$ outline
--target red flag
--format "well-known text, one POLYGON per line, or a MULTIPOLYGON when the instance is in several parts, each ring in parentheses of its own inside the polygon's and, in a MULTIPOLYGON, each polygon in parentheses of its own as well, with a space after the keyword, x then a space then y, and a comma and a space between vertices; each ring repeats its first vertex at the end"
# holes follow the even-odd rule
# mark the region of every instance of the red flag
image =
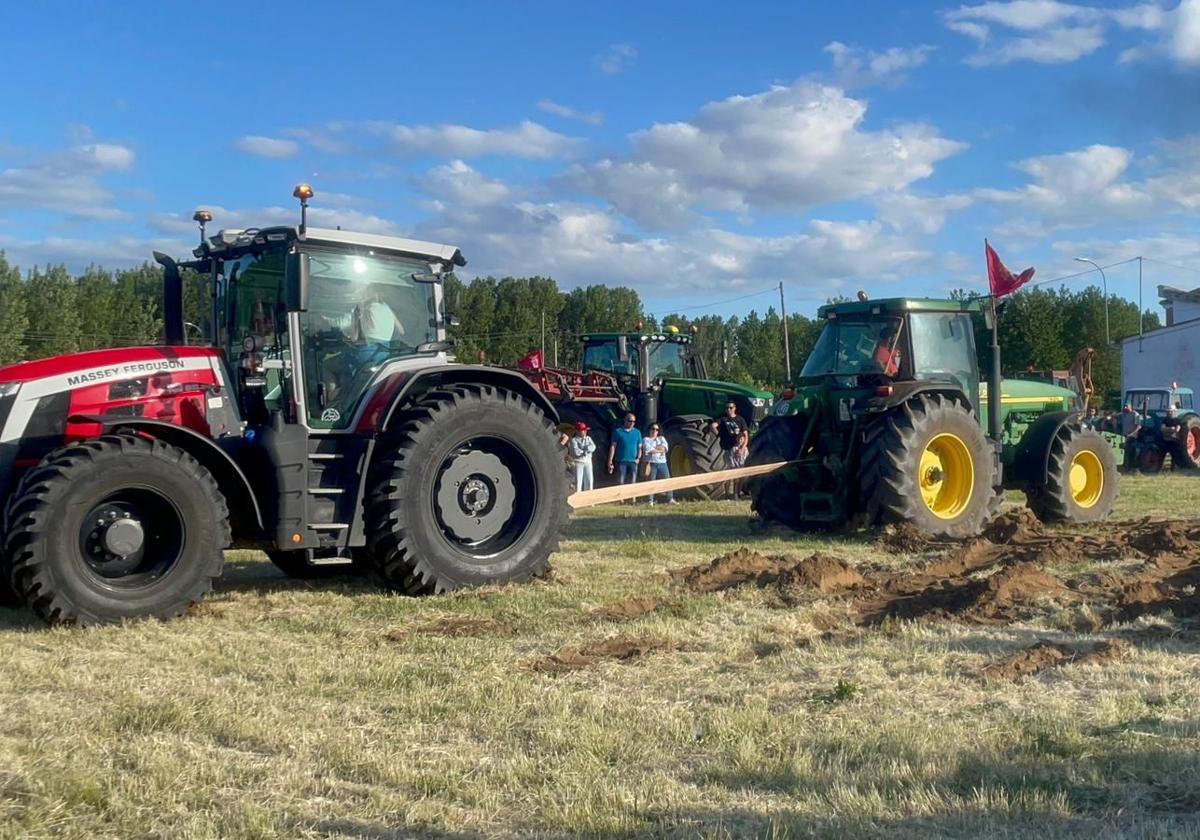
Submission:
POLYGON ((1034 276, 1035 270, 1032 266, 1018 275, 1014 275, 1003 264, 995 251, 985 239, 985 255, 990 289, 993 296, 998 298, 1016 291, 1034 276))
POLYGON ((544 369, 544 358, 541 350, 535 350, 518 361, 518 368, 525 370, 538 371, 544 369))

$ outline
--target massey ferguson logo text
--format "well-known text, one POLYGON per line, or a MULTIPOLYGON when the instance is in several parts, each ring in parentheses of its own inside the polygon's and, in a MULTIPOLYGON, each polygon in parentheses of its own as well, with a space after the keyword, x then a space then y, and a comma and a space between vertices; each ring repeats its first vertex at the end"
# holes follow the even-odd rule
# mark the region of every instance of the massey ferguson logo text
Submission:
POLYGON ((164 360, 155 362, 135 363, 95 370, 67 377, 67 383, 71 386, 93 383, 123 376, 183 369, 185 364, 179 360, 164 360))

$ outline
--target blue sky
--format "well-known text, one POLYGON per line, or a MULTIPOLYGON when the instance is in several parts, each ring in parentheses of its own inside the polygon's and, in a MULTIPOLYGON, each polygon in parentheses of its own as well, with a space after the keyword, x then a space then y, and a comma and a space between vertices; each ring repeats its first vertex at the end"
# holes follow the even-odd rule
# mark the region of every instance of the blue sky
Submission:
MULTIPOLYGON (((1035 264, 1041 281, 1076 272, 1078 253, 1106 264, 1143 255, 1148 306, 1156 284, 1200 286, 1196 215, 1200 197, 1200 0, 1072 4, 1047 0, 977 3, 445 3, 293 3, 283 12, 241 5, 130 2, 87 18, 74 3, 26 3, 8 8, 0 48, 0 182, 0 248, 17 264, 139 264, 155 248, 182 252, 196 237, 189 216, 198 205, 212 208, 219 228, 294 222, 293 184, 305 180, 315 186, 314 222, 450 242, 464 248, 470 273, 553 275, 564 289, 594 283, 633 285, 656 313, 677 309, 734 313, 771 305, 772 295, 748 296, 784 281, 793 311, 808 311, 830 295, 864 288, 876 296, 983 287, 982 239, 987 235, 1013 269, 1035 264)), ((1111 290, 1137 296, 1135 263, 1110 270, 1111 290)))

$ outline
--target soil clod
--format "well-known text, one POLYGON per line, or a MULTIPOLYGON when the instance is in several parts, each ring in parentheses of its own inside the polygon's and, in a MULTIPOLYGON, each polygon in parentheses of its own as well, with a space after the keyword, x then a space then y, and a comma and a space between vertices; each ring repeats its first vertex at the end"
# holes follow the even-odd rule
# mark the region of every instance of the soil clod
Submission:
POLYGON ((981 675, 988 680, 1015 680, 1022 677, 1070 664, 1085 664, 1106 665, 1124 658, 1133 648, 1128 642, 1120 639, 1113 639, 1089 645, 1076 646, 1042 640, 1032 646, 992 662, 983 669, 981 675))
POLYGON ((610 603, 592 610, 589 615, 594 618, 605 620, 631 620, 648 615, 658 610, 663 605, 655 599, 642 597, 635 597, 610 603))
POLYGON ((590 643, 579 647, 569 646, 564 647, 542 660, 533 663, 533 670, 551 673, 561 673, 591 667, 605 661, 628 662, 652 653, 679 650, 679 645, 669 641, 644 637, 640 638, 622 638, 618 637, 590 643))

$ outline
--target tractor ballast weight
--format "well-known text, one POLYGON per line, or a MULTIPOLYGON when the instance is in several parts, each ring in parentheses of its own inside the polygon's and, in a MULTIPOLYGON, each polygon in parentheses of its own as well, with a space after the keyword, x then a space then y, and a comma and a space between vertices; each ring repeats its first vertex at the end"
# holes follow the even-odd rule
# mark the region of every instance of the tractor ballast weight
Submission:
POLYGON ((993 345, 988 381, 981 383, 971 315, 981 312, 977 302, 921 299, 888 299, 831 304, 819 310, 826 325, 801 373, 794 398, 780 402, 751 445, 750 464, 794 461, 786 470, 750 482, 754 508, 761 517, 798 527, 907 522, 929 534, 960 536, 976 535, 999 506, 1004 489, 1023 489, 1035 514, 1048 521, 1096 521, 1108 517, 1118 490, 1115 457, 1102 435, 1079 427, 1080 400, 1071 391, 1051 385, 999 378, 999 348, 993 345))
MULTIPOLYGON (((180 614, 209 591, 228 547, 260 548, 290 576, 314 577, 364 564, 397 591, 414 594, 530 578, 546 570, 568 512, 554 405, 516 371, 452 363, 442 302, 442 278, 465 261, 455 246, 298 225, 205 234, 210 215, 200 210, 201 242, 187 262, 155 254, 164 271, 164 345, 79 353, 0 368, 0 499, 3 503, 0 599, 24 602, 49 622, 90 624, 180 614), (208 276, 213 291, 211 328, 204 347, 184 344, 182 271, 208 276)), ((312 191, 304 186, 295 192, 305 207, 312 191)))

